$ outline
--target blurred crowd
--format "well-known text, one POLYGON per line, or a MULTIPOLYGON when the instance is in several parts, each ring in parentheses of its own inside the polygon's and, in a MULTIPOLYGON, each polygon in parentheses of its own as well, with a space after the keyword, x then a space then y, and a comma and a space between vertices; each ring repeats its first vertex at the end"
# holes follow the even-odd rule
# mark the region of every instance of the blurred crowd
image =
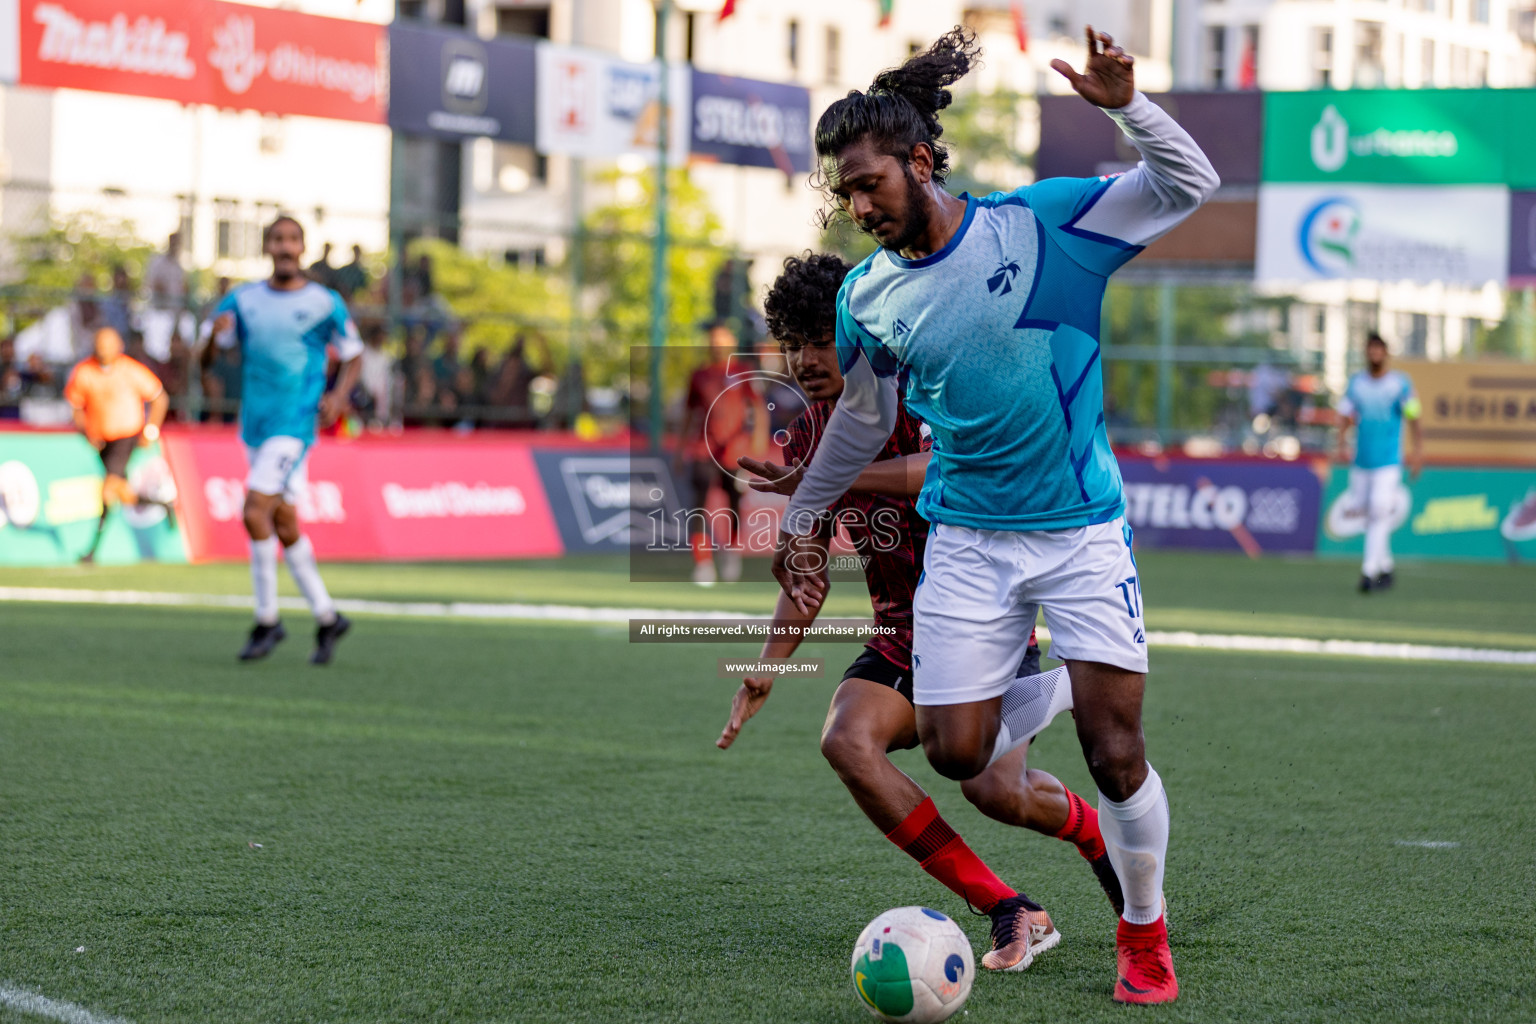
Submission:
MULTIPOLYGON (((400 299, 390 318, 389 274, 373 277, 360 246, 352 246, 349 262, 335 265, 330 243, 307 271, 313 280, 337 291, 352 310, 365 344, 358 386, 352 397, 358 420, 368 430, 437 425, 459 428, 569 428, 585 407, 585 382, 578 358, 557 369, 545 337, 509 328, 504 350, 463 350, 464 327, 435 291, 431 258, 423 254, 399 268, 400 299)), ((214 348, 207 359, 199 358, 208 342, 213 311, 233 285, 221 277, 206 301, 193 301, 181 259, 181 238, 174 233, 136 282, 126 265, 82 271, 67 302, 45 312, 25 329, 0 339, 0 419, 46 422, 63 414, 60 396, 71 366, 91 353, 96 330, 114 327, 125 341, 127 353, 157 373, 171 398, 171 420, 232 423, 238 414, 242 380, 240 348, 214 348)))

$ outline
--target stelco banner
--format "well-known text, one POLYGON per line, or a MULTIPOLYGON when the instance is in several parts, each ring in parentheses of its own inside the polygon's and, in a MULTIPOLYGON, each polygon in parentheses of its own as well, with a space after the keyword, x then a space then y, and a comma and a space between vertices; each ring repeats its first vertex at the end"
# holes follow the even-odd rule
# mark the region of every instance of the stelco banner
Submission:
MULTIPOLYGON (((74 565, 91 547, 101 512, 103 473, 99 454, 76 433, 0 432, 0 565, 74 565)), ((95 559, 99 564, 122 564, 143 561, 186 562, 187 556, 180 530, 161 507, 119 509, 110 516, 95 559)), ((176 498, 174 480, 157 445, 137 450, 129 462, 128 479, 137 492, 166 500, 176 498)))
POLYGON ((806 88, 693 71, 691 79, 692 124, 691 147, 693 158, 743 166, 776 168, 788 175, 811 170, 810 95, 806 88))
MULTIPOLYGON (((656 65, 626 62, 597 51, 540 42, 536 56, 536 148, 542 153, 557 153, 587 158, 610 159, 627 153, 654 159, 661 132, 660 75, 656 65)), ((668 160, 679 163, 687 158, 689 142, 689 66, 675 64, 668 69, 668 160)))
POLYGON ((1465 89, 1461 90, 1367 90, 1266 93, 1264 97, 1263 181, 1272 182, 1330 182, 1419 184, 1503 184, 1515 187, 1536 187, 1536 133, 1517 130, 1513 126, 1536 124, 1536 89, 1465 89))
POLYGON ((1137 543, 1152 547, 1176 547, 1242 551, 1255 557, 1265 553, 1311 552, 1316 546, 1321 482, 1310 466, 1296 463, 1220 460, 1120 458, 1120 467, 1125 486, 1126 520, 1134 528, 1137 543))
MULTIPOLYGON (((1536 561, 1536 470, 1437 468, 1425 469, 1417 481, 1402 479, 1394 505, 1392 545, 1394 556, 1461 560, 1536 561)), ((1348 469, 1336 468, 1327 491, 1327 509, 1318 545, 1319 554, 1360 556, 1363 544, 1364 516, 1348 501, 1348 469)))
POLYGON ((20 0, 19 82, 29 86, 78 89, 150 97, 286 115, 303 115, 366 122, 383 122, 385 106, 384 26, 211 0, 172 4, 147 0, 20 0))
POLYGON ((533 42, 506 38, 483 40, 467 32, 428 27, 418 23, 396 22, 389 27, 390 75, 389 127, 399 131, 454 140, 478 136, 530 144, 535 141, 536 46, 533 42))
POLYGON ((1353 185, 1337 186, 1264 184, 1259 189, 1258 230, 1255 277, 1262 282, 1303 282, 1334 279, 1453 284, 1474 287, 1505 280, 1508 262, 1509 191, 1501 186, 1448 186, 1430 187, 1353 185))

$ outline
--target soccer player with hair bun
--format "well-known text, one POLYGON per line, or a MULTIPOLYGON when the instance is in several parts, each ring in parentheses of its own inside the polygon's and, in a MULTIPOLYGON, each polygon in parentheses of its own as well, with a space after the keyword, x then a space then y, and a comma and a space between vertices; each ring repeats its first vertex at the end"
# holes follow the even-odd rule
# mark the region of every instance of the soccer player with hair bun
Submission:
MULTIPOLYGON (((861 809, 896 846, 918 861, 924 870, 992 920, 992 948, 980 960, 988 969, 1021 971, 1062 939, 1046 910, 1001 880, 947 823, 921 788, 890 761, 888 752, 918 745, 912 694, 912 595, 917 587, 928 528, 913 506, 930 457, 927 435, 917 420, 902 409, 887 444, 832 509, 863 562, 877 626, 885 627, 846 670, 831 702, 820 748, 861 809)), ((834 342, 836 297, 850 267, 834 254, 788 258, 764 302, 766 321, 811 406, 789 426, 785 466, 743 457, 739 465, 761 476, 754 489, 792 495, 843 388, 834 342)), ((965 796, 989 817, 1071 842, 1091 866, 1118 913, 1120 888, 1105 851, 1094 810, 1051 775, 1026 767, 1027 742, 961 787, 965 796)), ((1031 642, 1014 662, 1016 679, 1009 692, 1018 729, 1033 736, 1070 705, 1071 688, 1063 668, 1040 674, 1038 648, 1031 642)), ((737 693, 718 746, 729 747, 771 694, 772 675, 746 677, 737 693)), ((816 619, 816 609, 802 611, 786 594, 779 595, 773 626, 806 628, 816 619)), ((770 639, 762 648, 761 659, 789 659, 799 646, 798 638, 770 639)), ((824 560, 835 523, 828 519, 809 542, 824 560)))
POLYGON ((1066 662, 1079 740, 1098 790, 1099 827, 1126 900, 1117 935, 1116 1001, 1138 1003, 1170 1002, 1179 994, 1165 924, 1162 889, 1169 830, 1168 804, 1161 780, 1146 760, 1140 717, 1148 663, 1140 581, 1124 511, 1123 485, 1104 425, 1099 339, 1102 298, 1110 274, 1212 196, 1220 183, 1206 156, 1173 119, 1134 88, 1133 58, 1089 26, 1085 69, 1052 61, 1079 94, 1114 120, 1142 160, 1127 174, 1087 179, 1055 178, 983 197, 950 194, 944 184, 950 166, 939 115, 980 54, 972 32, 958 27, 903 64, 827 107, 814 134, 822 181, 837 209, 881 246, 848 274, 837 299, 836 350, 845 387, 785 515, 773 571, 802 614, 821 604, 827 573, 812 545, 832 507, 886 447, 905 407, 932 431, 932 454, 916 509, 932 526, 914 602, 913 679, 917 734, 934 769, 955 780, 975 780, 1024 741, 1009 692, 1041 609, 1052 635, 1052 655, 1066 662))

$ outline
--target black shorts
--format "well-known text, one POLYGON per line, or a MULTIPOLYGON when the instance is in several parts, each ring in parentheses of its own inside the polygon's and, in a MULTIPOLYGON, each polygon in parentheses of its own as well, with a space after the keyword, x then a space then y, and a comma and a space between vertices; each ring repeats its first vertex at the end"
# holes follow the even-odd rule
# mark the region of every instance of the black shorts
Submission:
POLYGON ((705 508, 708 500, 708 491, 716 485, 724 492, 728 505, 733 509, 739 509, 741 496, 736 477, 716 463, 711 457, 706 457, 692 461, 690 468, 690 481, 692 488, 694 505, 700 509, 705 508))
POLYGON ((99 453, 107 475, 125 478, 129 461, 138 443, 138 436, 132 436, 105 442, 99 453))
MULTIPOLYGON (((909 701, 913 702, 913 682, 910 666, 899 666, 874 649, 867 647, 848 668, 842 677, 844 681, 854 678, 868 680, 894 689, 909 701)), ((1016 679, 1040 673, 1041 652, 1037 645, 1029 645, 1016 673, 1016 679)))

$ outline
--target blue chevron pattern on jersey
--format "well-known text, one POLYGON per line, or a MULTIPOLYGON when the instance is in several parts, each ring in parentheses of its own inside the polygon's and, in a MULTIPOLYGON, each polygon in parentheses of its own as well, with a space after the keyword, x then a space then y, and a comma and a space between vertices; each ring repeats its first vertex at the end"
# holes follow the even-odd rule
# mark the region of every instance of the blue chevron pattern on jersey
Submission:
POLYGON ((317 409, 326 382, 327 346, 358 334, 339 294, 312 281, 292 291, 273 290, 266 282, 252 282, 235 288, 222 299, 214 314, 232 313, 242 354, 241 438, 245 444, 255 448, 271 437, 289 436, 312 444, 315 438, 317 409))
POLYGON ((967 206, 962 224, 943 250, 914 261, 879 250, 848 275, 838 298, 837 343, 844 372, 863 357, 879 375, 899 378, 909 410, 930 426, 934 454, 917 507, 929 521, 985 529, 1045 530, 1109 522, 1123 511, 1123 486, 1105 429, 1099 340, 1101 303, 1108 276, 1141 248, 1077 226, 1114 180, 1053 178, 1011 192, 965 198, 967 206))

